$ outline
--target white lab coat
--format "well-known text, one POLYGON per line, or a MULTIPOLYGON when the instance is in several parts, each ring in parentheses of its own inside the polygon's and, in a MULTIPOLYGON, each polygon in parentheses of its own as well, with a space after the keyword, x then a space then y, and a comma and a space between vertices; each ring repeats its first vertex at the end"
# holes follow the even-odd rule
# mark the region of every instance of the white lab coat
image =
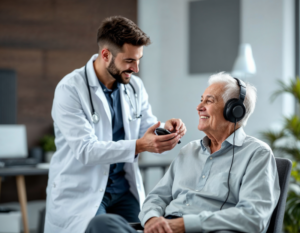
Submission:
MULTIPOLYGON (((148 101, 148 96, 140 79, 132 75, 131 82, 138 94, 138 114, 142 113, 142 118, 130 122, 128 118, 133 116, 133 110, 130 104, 128 97, 124 92, 124 84, 120 85, 120 96, 122 108, 123 122, 125 133, 125 139, 117 142, 112 141, 112 132, 111 115, 108 103, 94 71, 93 62, 96 58, 97 53, 87 62, 87 73, 94 107, 100 118, 99 123, 93 124, 91 117, 91 106, 83 67, 74 71, 63 78, 56 87, 52 110, 56 138, 55 141, 57 149, 51 161, 48 180, 45 228, 45 233, 56 233, 60 232, 71 233, 84 232, 89 222, 95 215, 102 200, 107 183, 110 164, 124 162, 125 176, 129 183, 131 192, 142 205, 145 198, 143 183, 138 166, 138 157, 135 158, 136 139, 144 135, 147 129, 157 122, 157 118, 152 114, 151 107, 148 101)), ((135 98, 131 87, 127 84, 127 90, 135 107, 135 98)))

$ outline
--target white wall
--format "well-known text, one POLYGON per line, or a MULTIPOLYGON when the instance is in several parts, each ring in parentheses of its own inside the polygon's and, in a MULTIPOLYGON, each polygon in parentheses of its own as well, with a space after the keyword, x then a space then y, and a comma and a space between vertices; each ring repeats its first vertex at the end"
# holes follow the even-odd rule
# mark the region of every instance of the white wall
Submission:
MULTIPOLYGON (((151 161, 172 160, 176 155, 182 146, 193 140, 201 138, 205 135, 197 130, 198 118, 196 107, 200 101, 200 97, 207 86, 207 81, 210 74, 189 75, 188 70, 188 6, 189 0, 138 0, 138 23, 141 29, 149 35, 152 41, 151 45, 145 48, 143 60, 141 64, 141 77, 149 94, 152 107, 159 120, 164 121, 171 118, 181 118, 186 125, 188 130, 187 134, 182 140, 182 144, 177 146, 168 155, 156 156, 146 153, 141 157, 145 161, 151 161)), ((253 136, 259 137, 259 132, 274 127, 280 123, 283 113, 287 114, 293 112, 294 108, 293 101, 290 97, 279 98, 271 104, 270 96, 277 88, 276 79, 285 80, 294 76, 294 9, 292 0, 241 0, 241 42, 251 44, 257 68, 257 74, 248 81, 257 87, 258 100, 254 114, 251 116, 245 129, 246 133, 253 136)), ((150 174, 146 191, 150 190, 160 177, 150 174)))

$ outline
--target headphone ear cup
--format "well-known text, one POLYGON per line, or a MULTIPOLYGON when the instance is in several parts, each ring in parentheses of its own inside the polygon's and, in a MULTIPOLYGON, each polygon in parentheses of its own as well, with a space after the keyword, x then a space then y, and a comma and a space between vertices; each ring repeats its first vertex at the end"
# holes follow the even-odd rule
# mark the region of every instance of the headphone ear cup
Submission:
POLYGON ((225 119, 229 121, 234 123, 239 121, 245 116, 246 110, 244 104, 238 99, 230 99, 225 105, 223 114, 225 119))
POLYGON ((236 119, 232 113, 233 112, 232 110, 236 102, 237 104, 238 100, 239 99, 231 99, 227 101, 224 108, 223 114, 225 119, 228 121, 235 123, 235 119, 236 119))
POLYGON ((236 104, 235 103, 232 109, 232 113, 235 118, 236 120, 237 118, 237 122, 241 120, 245 115, 246 111, 244 104, 239 100, 236 104))

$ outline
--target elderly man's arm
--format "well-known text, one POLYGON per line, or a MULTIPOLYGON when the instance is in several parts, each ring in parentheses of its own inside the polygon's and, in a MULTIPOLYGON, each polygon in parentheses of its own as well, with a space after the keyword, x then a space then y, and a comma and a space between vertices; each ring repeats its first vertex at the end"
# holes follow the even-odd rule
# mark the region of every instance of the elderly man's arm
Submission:
POLYGON ((194 232, 203 231, 207 232, 217 230, 231 230, 249 232, 265 232, 270 220, 273 211, 277 204, 280 193, 279 181, 275 159, 271 151, 267 149, 260 149, 255 152, 252 157, 245 172, 240 189, 239 196, 239 201, 235 207, 229 208, 214 212, 210 211, 204 211, 197 215, 183 215, 186 232, 194 232))
POLYGON ((147 196, 142 208, 142 210, 139 215, 139 218, 141 221, 142 226, 146 225, 145 224, 150 218, 164 216, 165 210, 165 209, 169 204, 172 200, 172 186, 174 178, 174 171, 175 161, 173 161, 166 173, 163 177, 158 183, 155 187, 147 196))

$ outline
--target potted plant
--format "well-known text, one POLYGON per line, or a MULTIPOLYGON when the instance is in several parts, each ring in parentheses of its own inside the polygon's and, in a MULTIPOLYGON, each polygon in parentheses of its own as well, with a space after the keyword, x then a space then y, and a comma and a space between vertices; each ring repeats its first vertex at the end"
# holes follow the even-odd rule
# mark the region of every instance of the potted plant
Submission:
POLYGON ((289 190, 287 199, 285 215, 284 220, 284 231, 291 233, 296 233, 300 232, 300 161, 300 116, 299 112, 300 94, 300 80, 298 76, 297 78, 292 80, 287 84, 281 81, 278 82, 280 87, 271 97, 272 101, 278 96, 284 93, 290 93, 295 97, 297 109, 296 114, 289 117, 285 117, 283 120, 283 128, 277 131, 273 130, 269 130, 262 133, 263 138, 268 142, 274 152, 275 155, 280 155, 280 157, 287 157, 293 161, 293 165, 291 175, 289 190))
POLYGON ((40 141, 40 144, 43 149, 44 152, 45 162, 49 163, 53 155, 56 150, 55 143, 54 144, 55 137, 52 135, 44 135, 40 141))

